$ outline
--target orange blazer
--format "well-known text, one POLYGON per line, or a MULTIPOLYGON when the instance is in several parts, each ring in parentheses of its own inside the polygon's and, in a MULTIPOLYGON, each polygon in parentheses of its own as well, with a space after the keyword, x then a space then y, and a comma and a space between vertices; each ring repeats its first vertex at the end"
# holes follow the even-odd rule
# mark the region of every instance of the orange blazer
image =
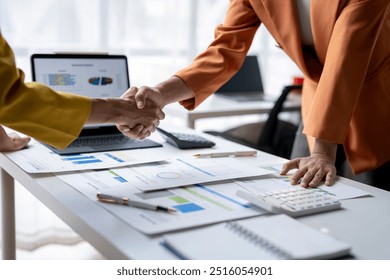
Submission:
POLYGON ((308 136, 309 144, 312 148, 314 137, 343 145, 353 171, 357 173, 373 169, 390 160, 390 0, 334 0, 330 1, 318 0, 311 0, 310 16, 315 47, 310 50, 303 48, 300 39, 300 29, 295 0, 231 0, 224 23, 215 29, 215 38, 206 51, 196 57, 191 65, 176 74, 194 91, 194 98, 180 102, 188 109, 193 109, 216 90, 236 72, 243 62, 257 30, 262 22, 280 46, 302 71, 305 77, 302 95, 302 113, 304 125, 304 133, 308 136))

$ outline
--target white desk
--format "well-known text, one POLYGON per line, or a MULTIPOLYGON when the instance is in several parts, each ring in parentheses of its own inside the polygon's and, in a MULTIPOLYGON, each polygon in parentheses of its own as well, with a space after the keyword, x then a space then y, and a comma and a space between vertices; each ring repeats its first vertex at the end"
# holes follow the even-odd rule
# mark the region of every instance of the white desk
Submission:
MULTIPOLYGON (((231 116, 258 114, 266 114, 274 107, 274 101, 261 101, 239 102, 227 99, 216 95, 212 95, 201 104, 193 111, 189 111, 177 103, 170 104, 165 107, 164 110, 166 114, 185 120, 186 124, 189 128, 195 128, 195 121, 199 119, 206 118, 224 117, 231 116)), ((299 111, 301 107, 301 103, 300 96, 295 94, 290 94, 284 105, 283 111, 299 111)))
MULTIPOLYGON (((0 153, 0 160, 2 183, 3 230, 2 234, 3 242, 3 259, 15 259, 15 235, 13 177, 17 180, 38 199, 74 230, 83 238, 109 259, 172 259, 176 258, 160 245, 161 235, 148 236, 141 233, 111 214, 102 207, 92 201, 56 177, 50 174, 40 175, 28 174, 16 165, 5 155, 0 153)), ((353 247, 352 253, 356 259, 390 259, 390 240, 388 234, 390 230, 390 220, 387 215, 390 211, 390 193, 342 178, 351 185, 372 193, 375 197, 354 199, 343 201, 343 210, 319 214, 300 218, 302 222, 316 229, 326 228, 330 234, 347 242, 353 247)), ((257 158, 242 158, 241 160, 258 165, 262 163, 269 164, 276 164, 282 162, 282 159, 261 152, 257 158)), ((215 137, 217 144, 217 151, 240 146, 215 137)), ((178 150, 164 143, 165 148, 177 153, 178 150)), ((193 154, 193 151, 179 151, 183 154, 193 154)), ((163 148, 153 148, 154 152, 163 148)))

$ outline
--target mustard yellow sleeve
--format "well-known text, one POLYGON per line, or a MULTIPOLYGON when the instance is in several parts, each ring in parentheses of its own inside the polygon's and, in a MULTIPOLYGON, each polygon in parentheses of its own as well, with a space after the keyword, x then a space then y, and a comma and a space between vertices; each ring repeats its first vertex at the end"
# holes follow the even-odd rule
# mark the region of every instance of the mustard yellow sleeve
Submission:
POLYGON ((58 148, 63 148, 70 144, 79 134, 91 111, 91 101, 89 98, 73 94, 57 92, 39 83, 24 83, 24 75, 22 71, 16 68, 13 52, 0 33, 0 123, 8 127, 32 137, 38 140, 54 146, 58 148))

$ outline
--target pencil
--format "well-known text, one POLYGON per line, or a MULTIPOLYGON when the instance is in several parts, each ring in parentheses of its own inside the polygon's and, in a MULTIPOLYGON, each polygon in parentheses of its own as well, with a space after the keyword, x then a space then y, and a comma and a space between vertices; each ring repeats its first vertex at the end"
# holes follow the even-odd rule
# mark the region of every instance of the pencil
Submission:
POLYGON ((249 151, 245 151, 227 152, 221 152, 211 153, 197 154, 193 155, 194 157, 201 158, 208 158, 227 157, 244 157, 255 156, 257 153, 257 151, 253 150, 249 151))

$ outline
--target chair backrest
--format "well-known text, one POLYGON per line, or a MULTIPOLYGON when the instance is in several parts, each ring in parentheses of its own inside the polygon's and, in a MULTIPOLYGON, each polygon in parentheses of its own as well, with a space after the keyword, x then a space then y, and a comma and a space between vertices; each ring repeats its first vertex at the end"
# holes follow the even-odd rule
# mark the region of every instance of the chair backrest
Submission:
POLYGON ((266 121, 251 123, 232 128, 223 132, 213 131, 204 131, 213 135, 222 137, 231 141, 241 144, 263 151, 285 158, 290 158, 295 136, 298 126, 292 123, 278 119, 279 113, 283 110, 283 105, 289 93, 294 90, 301 90, 303 85, 292 85, 284 87, 281 94, 275 103, 273 108, 270 112, 266 121))
POLYGON ((275 140, 275 137, 277 137, 276 132, 278 125, 280 121, 278 117, 279 113, 283 110, 283 105, 289 93, 294 90, 301 90, 303 85, 290 85, 284 87, 281 94, 275 103, 274 107, 270 112, 267 120, 264 125, 263 130, 260 137, 258 142, 258 146, 272 146, 275 140))

